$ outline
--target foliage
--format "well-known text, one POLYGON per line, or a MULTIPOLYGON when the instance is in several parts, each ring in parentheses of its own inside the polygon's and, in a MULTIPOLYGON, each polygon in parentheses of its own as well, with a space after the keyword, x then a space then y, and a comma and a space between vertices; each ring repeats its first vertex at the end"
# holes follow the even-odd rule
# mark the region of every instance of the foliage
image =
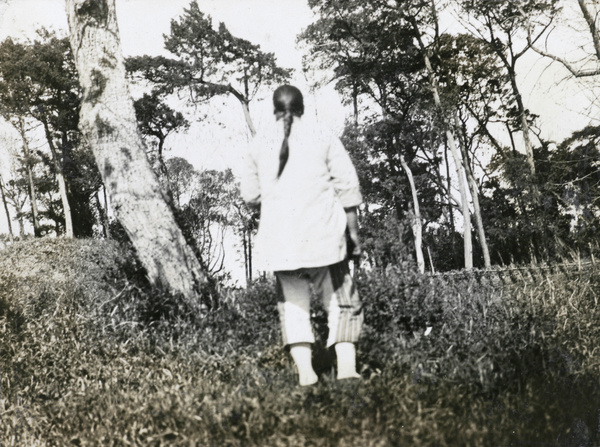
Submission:
POLYGON ((143 135, 155 138, 157 149, 155 157, 157 158, 159 165, 158 173, 162 174, 166 174, 166 170, 163 154, 165 141, 168 135, 174 132, 188 130, 190 125, 189 121, 185 118, 181 112, 176 111, 164 102, 158 92, 155 91, 150 94, 146 93, 140 98, 135 101, 134 105, 139 127, 143 135))
POLYGON ((166 160, 168 187, 173 196, 174 204, 177 208, 181 208, 189 201, 189 197, 197 192, 197 186, 195 183, 197 179, 198 173, 190 162, 180 157, 173 157, 166 160))
MULTIPOLYGON (((432 243, 425 249, 431 251, 444 242, 432 238, 441 224, 454 233, 453 207, 459 206, 453 198, 449 174, 442 174, 443 162, 442 154, 447 152, 446 130, 455 126, 453 118, 461 108, 465 117, 464 131, 474 126, 465 124, 474 113, 486 112, 488 117, 479 117, 478 133, 463 133, 466 152, 479 149, 478 143, 490 134, 480 130, 491 119, 490 104, 498 102, 502 81, 497 75, 497 62, 492 54, 483 55, 485 48, 468 36, 435 35, 430 48, 423 49, 416 45, 422 33, 415 28, 415 19, 425 26, 435 22, 435 17, 423 2, 407 2, 401 5, 394 2, 376 2, 358 6, 358 2, 314 1, 311 6, 319 13, 318 18, 301 36, 310 46, 310 59, 306 57, 307 67, 333 68, 339 90, 355 102, 355 128, 346 133, 346 144, 351 152, 357 152, 356 157, 366 180, 362 183, 368 208, 376 207, 375 214, 384 222, 413 220, 414 204, 407 177, 409 169, 415 180, 415 186, 425 240, 432 243), (425 54, 432 60, 441 90, 441 107, 435 106, 431 93, 429 75, 425 67, 425 54), (366 105, 360 110, 358 98, 363 98, 366 105)), ((441 255, 450 257, 453 253, 439 250, 441 255)), ((445 259, 437 265, 454 265, 445 259)), ((410 244, 405 235, 400 236, 410 244)))
MULTIPOLYGON (((315 14, 315 20, 300 36, 309 51, 304 61, 305 70, 329 70, 338 90, 354 108, 354 122, 347 126, 344 142, 357 166, 366 203, 363 218, 363 236, 380 238, 373 244, 367 244, 367 251, 377 246, 380 253, 369 253, 372 259, 383 259, 394 244, 413 244, 407 233, 411 216, 411 195, 401 161, 403 156, 414 175, 423 224, 424 249, 436 270, 459 269, 457 253, 461 251, 460 221, 456 216, 461 204, 455 199, 456 175, 452 169, 454 162, 448 155, 447 129, 451 129, 466 164, 474 175, 484 231, 493 264, 500 264, 558 260, 573 250, 588 255, 597 245, 595 159, 593 129, 576 132, 555 150, 538 136, 539 144, 535 148, 532 139, 536 116, 524 105, 515 67, 532 45, 525 38, 528 32, 533 42, 553 23, 559 4, 556 0, 491 2, 460 1, 454 5, 472 22, 463 21, 464 32, 451 34, 442 30, 438 16, 448 3, 433 1, 384 2, 378 0, 367 4, 353 0, 314 0, 309 3, 315 14), (428 75, 423 62, 425 55, 431 63, 441 107, 434 107, 428 75), (526 157, 519 153, 518 131, 525 137, 526 157), (588 168, 562 169, 570 164, 588 168), (421 49, 416 43, 419 37, 425 43, 421 49), (530 174, 538 166, 536 176, 530 174)), ((482 244, 475 247, 475 265, 482 265, 482 244)), ((395 247, 396 258, 403 258, 402 251, 395 247)))
POLYGON ((496 54, 509 80, 510 91, 505 105, 506 115, 510 120, 506 125, 512 141, 512 129, 521 131, 523 139, 530 174, 535 175, 535 165, 533 145, 530 135, 534 122, 537 117, 528 110, 521 94, 521 88, 517 80, 517 64, 527 52, 531 50, 533 43, 539 39, 552 24, 558 7, 558 0, 529 0, 521 1, 511 0, 504 2, 475 2, 471 0, 460 0, 460 4, 464 13, 469 17, 475 19, 470 28, 480 41, 496 54), (520 46, 519 41, 526 42, 520 46))
POLYGON ((599 230, 600 216, 595 204, 600 194, 600 172, 597 168, 600 164, 600 126, 589 126, 581 130, 573 133, 571 137, 562 142, 555 152, 551 154, 551 162, 554 166, 550 171, 547 183, 557 199, 563 215, 568 216, 570 223, 570 233, 572 242, 569 246, 582 252, 589 251, 589 247, 594 243, 599 230))
POLYGON ((411 263, 414 257, 411 250, 412 244, 408 219, 400 221, 393 215, 377 210, 367 213, 363 212, 361 215, 361 223, 360 234, 363 252, 366 263, 377 268, 383 268, 404 263, 411 263))
POLYGON ((253 44, 247 40, 233 36, 223 22, 215 29, 211 18, 200 10, 197 2, 193 0, 178 20, 172 20, 170 34, 164 36, 165 48, 172 56, 170 57, 145 55, 129 58, 126 62, 127 71, 135 78, 149 81, 154 91, 153 95, 165 97, 172 94, 188 93, 189 102, 196 105, 214 97, 232 94, 242 105, 250 133, 256 132, 249 114, 249 104, 262 87, 280 83, 290 78, 291 71, 278 66, 274 54, 262 52, 259 45, 253 44))
POLYGON ((574 133, 557 147, 546 146, 536 151, 536 165, 540 166, 535 185, 524 174, 525 165, 523 155, 516 153, 506 153, 493 159, 492 166, 502 175, 483 184, 484 190, 489 192, 482 197, 485 221, 493 248, 492 253, 497 263, 526 262, 532 259, 547 261, 567 256, 574 252, 586 256, 595 255, 597 244, 598 212, 594 202, 598 196, 598 165, 600 155, 597 144, 599 136, 599 127, 590 126, 574 133))
POLYGON ((345 98, 356 100, 360 95, 368 97, 384 110, 382 112, 409 119, 412 112, 419 113, 418 106, 419 100, 423 100, 422 83, 425 78, 423 60, 414 40, 414 34, 404 15, 402 8, 395 8, 382 2, 336 1, 325 0, 309 2, 311 6, 317 14, 317 19, 299 36, 308 46, 309 53, 302 59, 306 71, 328 69, 333 72, 337 88, 345 98))
MULTIPOLYGON (((0 106, 3 117, 17 127, 23 126, 23 138, 27 138, 31 132, 24 126, 30 123, 38 123, 42 126, 50 151, 38 151, 30 156, 18 157, 21 162, 35 167, 35 157, 44 164, 44 171, 37 180, 39 189, 46 191, 40 200, 47 205, 41 214, 53 222, 57 233, 62 233, 65 220, 63 211, 56 196, 56 174, 63 174, 67 185, 67 194, 72 213, 74 236, 91 236, 96 221, 92 198, 101 185, 98 171, 90 150, 81 140, 78 128, 81 92, 68 38, 61 38, 42 28, 35 40, 21 43, 8 38, 0 44, 0 106)), ((26 173, 24 169, 18 172, 23 178, 14 178, 15 186, 27 187, 26 173)))
POLYGON ((206 271, 216 279, 223 280, 227 279, 227 273, 225 269, 225 261, 228 254, 225 246, 227 237, 233 233, 241 234, 248 225, 249 213, 245 211, 236 180, 231 170, 221 171, 212 170, 198 171, 187 161, 179 157, 173 157, 166 161, 168 187, 171 192, 177 221, 191 246, 193 246, 206 271))
POLYGON ((94 205, 94 198, 99 192, 103 186, 102 180, 94 157, 90 149, 87 145, 79 144, 68 150, 69 155, 65 162, 64 171, 69 186, 68 194, 73 220, 74 237, 90 237, 94 235, 94 226, 102 221, 102 217, 97 209, 99 204, 94 205))
POLYGON ((220 172, 220 171, 207 170, 196 174, 196 186, 192 192, 189 202, 180 209, 179 218, 185 229, 191 236, 208 272, 215 274, 223 273, 225 258, 225 236, 228 229, 233 224, 232 220, 233 216, 232 202, 237 191, 231 171, 220 172))
MULTIPOLYGON (((409 266, 361 273, 358 284, 365 304, 366 328, 358 350, 363 381, 335 382, 327 352, 316 360, 321 382, 307 389, 297 388, 288 356, 280 346, 274 282, 263 279, 247 290, 224 292, 221 306, 200 319, 175 298, 147 288, 132 257, 113 243, 94 240, 45 240, 14 244, 4 250, 0 259, 0 366, 3 370, 0 403, 0 439, 3 445, 127 444, 144 445, 341 445, 345 446, 426 445, 597 445, 600 394, 598 371, 598 304, 596 298, 599 276, 595 266, 580 271, 535 269, 422 276, 409 266)), ((315 306, 317 322, 322 321, 323 310, 315 306)))
POLYGON ((510 93, 505 96, 505 107, 513 121, 512 125, 517 129, 521 127, 519 120, 522 113, 527 114, 530 119, 534 118, 529 111, 524 109, 522 104, 516 104, 521 100, 518 86, 515 80, 515 71, 517 63, 522 56, 531 49, 532 42, 524 38, 528 35, 534 41, 538 39, 552 23, 559 8, 559 0, 510 0, 503 2, 479 2, 471 0, 460 0, 459 4, 465 14, 474 19, 471 25, 475 39, 480 44, 489 48, 481 53, 485 54, 491 52, 496 54, 506 76, 511 79, 510 93))
POLYGON ((249 101, 261 85, 279 82, 289 76, 289 70, 278 68, 273 53, 263 53, 258 45, 253 44, 246 40, 234 36, 229 32, 224 23, 220 23, 217 30, 213 28, 212 19, 201 12, 196 1, 192 1, 178 21, 171 21, 171 34, 165 38, 165 48, 180 60, 185 61, 187 67, 193 70, 188 75, 188 86, 195 89, 198 96, 204 97, 231 91, 232 86, 225 83, 234 81, 240 86, 239 90, 249 101), (190 75, 193 82, 189 85, 190 75))

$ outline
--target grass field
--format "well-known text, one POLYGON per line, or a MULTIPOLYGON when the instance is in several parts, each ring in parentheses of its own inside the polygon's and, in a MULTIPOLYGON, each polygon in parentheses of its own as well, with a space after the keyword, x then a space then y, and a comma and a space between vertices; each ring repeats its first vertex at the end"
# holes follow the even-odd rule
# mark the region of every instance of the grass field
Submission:
MULTIPOLYGON (((5 446, 179 445, 183 446, 600 446, 600 308, 598 304, 600 273, 594 266, 574 272, 531 270, 528 275, 459 274, 442 277, 420 276, 408 267, 361 274, 358 285, 365 304, 365 331, 358 348, 362 381, 335 381, 330 352, 316 348, 314 362, 321 381, 313 387, 298 388, 289 357, 280 344, 273 283, 264 280, 246 291, 222 291, 220 307, 203 316, 190 315, 179 301, 146 286, 132 257, 106 240, 32 240, 15 244, 0 253, 0 445, 5 446)), ((314 327, 320 341, 326 337, 324 313, 316 307, 314 327)))

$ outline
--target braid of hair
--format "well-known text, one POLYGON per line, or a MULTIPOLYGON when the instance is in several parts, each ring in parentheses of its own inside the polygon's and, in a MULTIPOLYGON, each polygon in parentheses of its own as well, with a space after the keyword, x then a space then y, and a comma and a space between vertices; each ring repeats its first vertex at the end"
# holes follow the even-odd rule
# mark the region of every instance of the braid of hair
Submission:
POLYGON ((280 151, 279 158, 279 167, 277 177, 278 178, 280 177, 285 167, 289 157, 289 144, 288 139, 290 134, 293 121, 293 115, 290 109, 286 109, 285 114, 283 118, 284 130, 284 137, 280 151))
POLYGON ((283 118, 284 130, 284 138, 281 147, 279 157, 279 166, 277 178, 281 176, 289 157, 289 138, 294 116, 301 117, 304 112, 303 96, 299 89, 290 85, 282 85, 275 90, 273 97, 274 112, 277 120, 283 118))

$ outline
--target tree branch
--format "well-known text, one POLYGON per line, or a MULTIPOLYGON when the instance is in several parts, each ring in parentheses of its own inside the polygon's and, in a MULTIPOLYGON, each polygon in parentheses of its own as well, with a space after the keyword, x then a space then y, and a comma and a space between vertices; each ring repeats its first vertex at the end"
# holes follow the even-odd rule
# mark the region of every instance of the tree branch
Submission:
POLYGON ((578 3, 582 12, 582 14, 588 25, 592 38, 597 58, 600 60, 600 34, 598 31, 595 21, 590 12, 584 0, 578 0, 578 3))
MULTIPOLYGON (((535 39, 532 39, 530 28, 527 31, 527 40, 530 48, 539 54, 563 65, 574 77, 579 78, 595 76, 600 75, 600 68, 585 70, 575 66, 565 59, 549 53, 535 46, 535 43, 541 34, 535 39)), ((600 63, 600 37, 594 20, 586 5, 584 0, 578 0, 580 8, 590 30, 596 54, 600 63)), ((547 28, 543 29, 545 33, 547 28)))

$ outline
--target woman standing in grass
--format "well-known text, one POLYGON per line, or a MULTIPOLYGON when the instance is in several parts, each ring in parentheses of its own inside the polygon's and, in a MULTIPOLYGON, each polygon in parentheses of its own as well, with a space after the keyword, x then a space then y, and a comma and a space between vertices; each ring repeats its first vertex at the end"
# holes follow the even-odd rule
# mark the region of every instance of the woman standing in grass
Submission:
POLYGON ((304 105, 302 93, 295 86, 283 85, 275 90, 273 97, 275 120, 256 136, 245 159, 245 167, 242 177, 242 196, 249 205, 260 209, 260 222, 256 245, 256 258, 263 270, 274 271, 280 292, 279 311, 283 340, 290 348, 290 353, 298 369, 300 386, 315 384, 318 378, 312 367, 311 346, 314 341, 310 319, 310 290, 319 294, 328 313, 329 334, 326 346, 335 346, 338 379, 357 378, 354 343, 358 340, 363 320, 362 307, 349 270, 348 258, 360 256, 356 208, 362 201, 355 169, 340 140, 323 126, 304 118, 304 105), (346 229, 351 243, 346 242, 346 229))

